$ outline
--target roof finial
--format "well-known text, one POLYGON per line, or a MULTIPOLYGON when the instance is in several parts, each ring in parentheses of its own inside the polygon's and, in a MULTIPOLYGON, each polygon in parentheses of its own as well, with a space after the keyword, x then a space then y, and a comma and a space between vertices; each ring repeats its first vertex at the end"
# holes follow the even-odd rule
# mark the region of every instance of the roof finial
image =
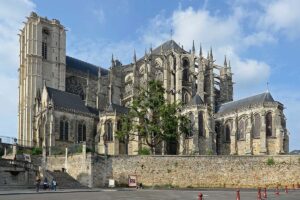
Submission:
POLYGON ((133 62, 136 63, 136 52, 134 48, 134 51, 133 62))
POLYGON ((171 28, 170 33, 171 39, 172 41, 173 33, 173 29, 171 28))
POLYGON ((115 65, 114 57, 112 53, 112 60, 111 58, 112 67, 116 66, 115 65))
POLYGON ((192 52, 194 55, 195 53, 195 48, 194 41, 193 39, 192 52))
POLYGON ((202 46, 200 42, 200 47, 199 56, 201 59, 202 55, 202 46))
POLYGON ((267 93, 269 93, 269 82, 266 83, 267 87, 267 93))
POLYGON ((152 54, 153 49, 152 48, 152 42, 150 45, 150 53, 152 54))
POLYGON ((210 54, 208 50, 207 56, 207 60, 211 59, 210 58, 210 54))
POLYGON ((101 68, 99 66, 98 71, 98 78, 102 77, 101 76, 101 68))
POLYGON ((225 54, 224 63, 224 67, 227 67, 227 61, 226 56, 225 54))
POLYGON ((162 44, 160 49, 161 53, 162 55, 164 53, 163 46, 162 44))
POLYGON ((213 60, 213 59, 212 46, 210 49, 210 59, 213 60))

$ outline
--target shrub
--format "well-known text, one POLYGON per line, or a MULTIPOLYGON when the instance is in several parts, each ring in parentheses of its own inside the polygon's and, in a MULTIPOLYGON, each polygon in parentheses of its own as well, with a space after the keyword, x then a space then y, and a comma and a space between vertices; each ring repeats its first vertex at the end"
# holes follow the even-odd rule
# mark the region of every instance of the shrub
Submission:
POLYGON ((268 164, 270 166, 275 164, 275 162, 273 158, 272 156, 272 158, 268 158, 267 162, 267 166, 268 164))
POLYGON ((144 147, 140 149, 139 148, 138 154, 141 155, 150 155, 150 149, 144 147))
POLYGON ((32 155, 41 155, 42 153, 42 148, 38 147, 34 147, 31 152, 32 155))

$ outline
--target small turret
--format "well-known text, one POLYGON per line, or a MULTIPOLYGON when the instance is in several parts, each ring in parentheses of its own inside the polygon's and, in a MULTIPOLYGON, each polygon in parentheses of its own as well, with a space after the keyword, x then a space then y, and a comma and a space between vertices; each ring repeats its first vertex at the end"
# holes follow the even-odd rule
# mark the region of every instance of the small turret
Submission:
POLYGON ((133 62, 134 63, 136 63, 137 60, 136 56, 136 52, 134 48, 133 62))
POLYGON ((210 49, 210 60, 213 61, 213 58, 212 47, 210 49))
POLYGON ((224 61, 224 67, 227 68, 227 61, 226 56, 225 54, 224 61))
POLYGON ((192 49, 192 53, 195 54, 195 48, 194 41, 193 39, 192 49))
POLYGON ((201 59, 203 55, 201 54, 203 54, 202 51, 202 46, 200 42, 200 45, 199 56, 201 59))
POLYGON ((111 66, 114 67, 115 67, 115 63, 113 54, 112 53, 111 66))

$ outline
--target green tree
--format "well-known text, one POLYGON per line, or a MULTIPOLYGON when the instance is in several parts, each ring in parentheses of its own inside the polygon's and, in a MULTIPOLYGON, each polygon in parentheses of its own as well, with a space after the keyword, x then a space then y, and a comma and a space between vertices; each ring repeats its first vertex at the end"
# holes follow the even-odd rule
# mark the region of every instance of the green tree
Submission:
POLYGON ((116 132, 118 138, 122 140, 135 141, 139 138, 141 142, 149 147, 152 154, 155 152, 155 148, 164 141, 178 140, 180 135, 189 131, 189 119, 185 116, 180 114, 180 110, 182 106, 181 103, 170 103, 165 100, 164 96, 165 90, 160 81, 150 80, 146 88, 139 88, 137 93, 134 97, 128 113, 121 118, 122 124, 121 130, 116 132))

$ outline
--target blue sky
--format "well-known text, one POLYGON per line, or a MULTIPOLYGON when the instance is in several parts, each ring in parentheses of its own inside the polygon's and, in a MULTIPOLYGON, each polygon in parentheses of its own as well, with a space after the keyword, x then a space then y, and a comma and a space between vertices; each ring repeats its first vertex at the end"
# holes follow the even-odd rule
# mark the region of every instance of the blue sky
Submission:
POLYGON ((18 51, 19 47, 17 33, 31 11, 35 11, 40 15, 58 19, 67 28, 67 54, 74 57, 105 67, 109 65, 112 53, 123 63, 131 62, 134 49, 136 49, 138 56, 142 56, 146 48, 154 47, 171 38, 170 29, 174 30, 172 38, 189 50, 194 39, 197 48, 201 42, 205 52, 212 46, 217 63, 222 64, 225 53, 231 61, 234 75, 234 98, 237 99, 266 91, 268 81, 270 91, 275 99, 283 103, 286 108, 287 125, 290 133, 290 149, 300 149, 300 100, 300 94, 299 90, 300 76, 299 56, 300 50, 300 0, 227 0, 223 1, 185 0, 172 1, 168 0, 85 0, 46 0, 42 1, 34 0, 0 0, 0 128, 0 135, 13 136, 17 135, 18 62, 18 51))

